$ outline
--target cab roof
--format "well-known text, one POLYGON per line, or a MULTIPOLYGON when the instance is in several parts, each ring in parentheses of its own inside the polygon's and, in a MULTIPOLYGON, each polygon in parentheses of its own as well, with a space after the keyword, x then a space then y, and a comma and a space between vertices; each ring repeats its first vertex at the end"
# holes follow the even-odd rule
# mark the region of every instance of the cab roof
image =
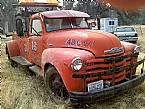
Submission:
POLYGON ((86 18, 90 17, 88 14, 83 12, 71 10, 54 10, 52 11, 48 11, 37 13, 33 15, 31 16, 35 18, 36 18, 40 17, 39 16, 40 13, 41 15, 46 17, 49 18, 60 18, 73 17, 79 17, 77 18, 82 17, 86 17, 86 18))

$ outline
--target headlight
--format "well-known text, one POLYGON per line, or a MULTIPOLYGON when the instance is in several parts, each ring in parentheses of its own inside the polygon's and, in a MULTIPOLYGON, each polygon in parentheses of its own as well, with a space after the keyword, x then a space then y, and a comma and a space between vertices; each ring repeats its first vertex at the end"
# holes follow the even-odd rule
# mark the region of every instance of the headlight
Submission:
POLYGON ((77 71, 81 69, 83 66, 82 60, 81 59, 77 57, 78 58, 74 58, 71 63, 71 67, 72 69, 77 71))
POLYGON ((135 54, 139 54, 140 50, 140 48, 138 46, 134 48, 133 53, 135 54))

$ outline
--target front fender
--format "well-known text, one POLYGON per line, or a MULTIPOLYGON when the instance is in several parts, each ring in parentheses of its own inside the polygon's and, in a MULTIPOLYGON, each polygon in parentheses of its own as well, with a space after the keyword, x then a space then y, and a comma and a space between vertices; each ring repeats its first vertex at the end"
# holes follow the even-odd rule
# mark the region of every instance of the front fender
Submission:
MULTIPOLYGON (((71 65, 71 61, 76 57, 79 57, 83 60, 81 61, 85 61, 85 60, 93 58, 94 56, 91 52, 79 49, 67 48, 51 48, 44 50, 44 52, 42 54, 42 63, 43 77, 44 79, 45 65, 48 63, 54 66, 55 66, 55 67, 59 73, 66 87, 66 88, 69 92, 74 91, 83 91, 84 89, 84 81, 85 80, 81 79, 72 78, 72 74, 75 73, 76 73, 76 71, 73 71, 70 66, 71 65)), ((79 72, 78 70, 77 73, 80 72, 80 73, 85 72, 84 66, 79 72)))
MULTIPOLYGON (((122 46, 124 47, 125 53, 125 54, 130 55, 134 54, 133 53, 134 48, 138 46, 137 45, 127 42, 125 42, 121 41, 122 46)), ((138 58, 138 54, 136 57, 136 55, 132 57, 130 61, 130 63, 133 62, 137 62, 138 58)), ((136 70, 137 69, 133 70, 136 71, 136 70)))
POLYGON ((121 43, 125 50, 125 53, 129 54, 133 54, 132 53, 135 47, 137 47, 137 45, 127 42, 121 41, 121 43))

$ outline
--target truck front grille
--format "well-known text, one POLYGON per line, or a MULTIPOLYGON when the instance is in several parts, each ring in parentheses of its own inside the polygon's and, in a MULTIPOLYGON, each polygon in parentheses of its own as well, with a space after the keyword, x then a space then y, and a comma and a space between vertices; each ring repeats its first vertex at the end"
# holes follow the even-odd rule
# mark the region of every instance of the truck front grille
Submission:
POLYGON ((114 78, 114 82, 118 82, 124 79, 127 74, 128 72, 129 74, 130 69, 125 69, 127 70, 121 69, 118 68, 124 65, 129 64, 130 64, 131 60, 131 58, 129 58, 125 55, 124 54, 120 54, 120 55, 113 56, 101 57, 96 57, 96 59, 87 60, 86 65, 86 72, 87 74, 98 73, 99 76, 98 76, 91 78, 87 78, 87 81, 93 81, 94 79, 97 80, 95 79, 101 80, 99 79, 112 82, 114 78), (113 71, 113 66, 116 69, 114 70, 113 71), (110 72, 105 72, 108 70, 110 70, 110 72), (114 65, 113 63, 114 61, 114 65))

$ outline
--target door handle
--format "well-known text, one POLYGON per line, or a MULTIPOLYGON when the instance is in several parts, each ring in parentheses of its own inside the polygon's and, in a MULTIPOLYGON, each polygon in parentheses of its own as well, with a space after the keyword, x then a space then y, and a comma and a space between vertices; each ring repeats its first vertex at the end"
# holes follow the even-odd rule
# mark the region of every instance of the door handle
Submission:
POLYGON ((54 45, 50 43, 50 44, 47 45, 52 46, 54 45))

